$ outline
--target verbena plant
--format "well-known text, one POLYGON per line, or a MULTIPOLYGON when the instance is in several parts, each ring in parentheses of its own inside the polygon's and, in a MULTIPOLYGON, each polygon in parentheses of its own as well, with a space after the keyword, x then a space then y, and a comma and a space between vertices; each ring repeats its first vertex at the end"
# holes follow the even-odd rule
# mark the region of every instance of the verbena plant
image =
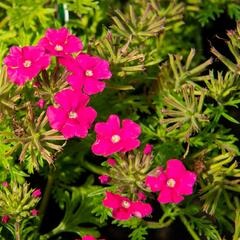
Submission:
POLYGON ((209 50, 212 54, 212 58, 204 60, 199 29, 224 12, 237 21, 240 16, 240 8, 237 1, 219 0, 203 1, 191 0, 181 1, 133 0, 121 5, 119 1, 70 0, 60 1, 5 0, 0 3, 0 40, 1 58, 0 85, 0 179, 2 183, 0 193, 1 239, 66 239, 66 233, 73 233, 68 238, 88 240, 103 239, 102 228, 109 224, 131 229, 129 239, 135 240, 148 239, 149 229, 163 229, 170 226, 176 221, 183 224, 193 239, 229 239, 238 240, 240 236, 240 212, 239 193, 240 173, 238 160, 239 152, 237 135, 230 126, 239 124, 236 113, 240 100, 239 68, 240 60, 240 22, 236 22, 236 29, 227 31, 227 40, 221 44, 228 46, 231 60, 213 46, 209 50), (56 227, 47 228, 44 219, 54 213, 48 207, 53 201, 63 214, 56 227), (223 63, 221 71, 217 71, 210 65, 217 60, 223 63))

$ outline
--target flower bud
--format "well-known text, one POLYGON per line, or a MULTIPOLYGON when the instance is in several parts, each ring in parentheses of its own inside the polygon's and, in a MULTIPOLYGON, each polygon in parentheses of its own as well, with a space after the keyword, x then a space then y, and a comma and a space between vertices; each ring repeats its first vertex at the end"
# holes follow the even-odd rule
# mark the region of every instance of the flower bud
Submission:
POLYGON ((100 180, 101 184, 106 184, 110 181, 110 177, 107 175, 102 175, 97 178, 100 180))
POLYGON ((33 191, 32 195, 34 198, 38 198, 41 197, 41 190, 39 189, 35 189, 37 190, 33 191))
POLYGON ((45 103, 44 99, 40 99, 37 103, 38 107, 42 109, 43 108, 45 103))
POLYGON ((5 182, 2 183, 2 186, 5 187, 9 187, 9 183, 5 181, 5 182))
POLYGON ((9 220, 10 219, 9 216, 6 215, 2 216, 2 220, 1 218, 2 223, 6 224, 9 220))
POLYGON ((107 161, 108 164, 113 167, 114 166, 116 165, 116 160, 112 158, 109 158, 107 161))
POLYGON ((152 145, 148 144, 147 143, 143 151, 144 154, 147 155, 151 154, 152 150, 152 145))
POLYGON ((31 210, 31 215, 33 216, 37 216, 39 213, 39 211, 35 209, 31 210))

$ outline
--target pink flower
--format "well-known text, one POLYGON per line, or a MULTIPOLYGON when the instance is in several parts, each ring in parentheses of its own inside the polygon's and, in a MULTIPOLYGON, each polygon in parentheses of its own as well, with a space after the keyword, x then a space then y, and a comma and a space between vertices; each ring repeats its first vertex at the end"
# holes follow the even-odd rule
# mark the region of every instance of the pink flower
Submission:
POLYGON ((39 211, 35 209, 31 210, 31 215, 33 216, 37 216, 39 213, 39 211))
POLYGON ((103 201, 103 204, 105 207, 112 208, 112 214, 115 219, 120 220, 127 220, 134 216, 142 218, 152 213, 152 209, 150 204, 143 203, 139 201, 135 202, 130 201, 129 199, 118 194, 114 194, 110 192, 106 192, 106 197, 103 201))
POLYGON ((43 108, 45 103, 44 99, 39 99, 39 102, 38 100, 37 105, 40 106, 38 107, 42 109, 43 108))
POLYGON ((112 167, 116 165, 116 160, 112 158, 108 158, 110 159, 107 159, 107 163, 111 166, 112 166, 112 167))
POLYGON ((50 56, 45 54, 45 50, 41 48, 36 46, 26 46, 22 48, 14 46, 10 48, 10 54, 4 58, 4 62, 7 66, 8 67, 7 71, 9 77, 12 82, 18 85, 22 85, 27 81, 32 79, 37 76, 40 71, 47 68, 49 66, 50 62, 50 56))
POLYGON ((87 95, 83 94, 79 91, 74 90, 70 89, 66 89, 54 95, 54 99, 57 104, 59 104, 59 107, 50 106, 47 110, 47 116, 51 127, 59 131, 63 134, 66 139, 76 136, 81 138, 85 138, 91 125, 95 119, 97 114, 95 110, 91 107, 86 107, 89 101, 89 97, 87 95))
POLYGON ((40 189, 35 189, 37 190, 33 191, 32 196, 35 198, 37 198, 41 197, 41 193, 42 194, 40 189))
POLYGON ((10 219, 9 216, 5 215, 1 217, 3 218, 1 219, 2 223, 6 224, 10 219))
POLYGON ((110 71, 108 61, 102 59, 98 57, 91 56, 87 54, 79 54, 75 59, 71 57, 65 58, 60 59, 60 63, 67 67, 68 71, 72 72, 73 74, 68 76, 67 80, 72 87, 76 89, 83 89, 85 93, 89 95, 98 93, 103 91, 105 87, 105 83, 99 80, 107 79, 111 78, 112 75, 110 71))
POLYGON ((193 192, 193 186, 195 182, 197 177, 195 173, 187 170, 181 161, 176 159, 168 160, 167 165, 166 171, 159 174, 159 176, 148 176, 146 179, 146 185, 150 187, 153 192, 160 191, 158 199, 159 203, 179 203, 184 199, 183 195, 191 195, 193 192))
POLYGON ((120 151, 125 152, 132 150, 136 148, 140 145, 140 141, 137 139, 141 132, 141 127, 130 119, 126 119, 122 121, 122 129, 120 126, 120 118, 116 115, 110 115, 106 123, 104 122, 100 122, 95 125, 95 131, 97 135, 95 143, 92 146, 92 150, 94 154, 99 155, 108 156, 112 154, 120 151))
POLYGON ((147 155, 151 154, 152 150, 152 145, 148 144, 147 143, 143 151, 144 154, 147 155))
POLYGON ((53 56, 63 56, 81 51, 83 49, 83 45, 80 39, 73 35, 68 32, 68 29, 64 28, 58 29, 60 30, 51 29, 49 28, 46 33, 44 37, 39 41, 38 46, 40 46, 46 49, 46 52, 53 56))
POLYGON ((107 175, 102 175, 97 178, 100 180, 101 184, 106 184, 110 181, 110 177, 107 175))
POLYGON ((97 239, 92 236, 88 235, 85 236, 81 239, 84 240, 95 240, 97 239))
POLYGON ((9 187, 9 183, 5 181, 5 182, 2 183, 2 186, 5 187, 9 187))
POLYGON ((106 192, 106 197, 103 201, 103 205, 106 207, 111 208, 113 209, 112 214, 115 219, 120 220, 128 220, 132 215, 132 208, 131 210, 132 203, 129 199, 118 194, 114 194, 110 192, 106 192))

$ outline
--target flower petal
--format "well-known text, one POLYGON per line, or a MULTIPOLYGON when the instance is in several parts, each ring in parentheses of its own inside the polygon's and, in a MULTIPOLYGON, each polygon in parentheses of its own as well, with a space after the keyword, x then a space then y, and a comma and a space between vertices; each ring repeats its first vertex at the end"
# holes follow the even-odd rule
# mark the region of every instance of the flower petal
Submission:
POLYGON ((172 160, 168 160, 167 164, 166 173, 169 179, 170 178, 180 178, 185 174, 186 170, 185 166, 183 165, 182 161, 175 159, 170 159, 172 160))

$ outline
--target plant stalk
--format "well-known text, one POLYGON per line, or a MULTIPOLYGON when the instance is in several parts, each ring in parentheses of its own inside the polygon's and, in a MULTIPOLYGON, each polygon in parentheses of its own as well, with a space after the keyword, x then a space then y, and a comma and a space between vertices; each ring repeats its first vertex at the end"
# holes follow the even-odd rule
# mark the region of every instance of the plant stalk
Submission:
POLYGON ((185 216, 181 215, 180 214, 180 218, 183 223, 187 229, 189 233, 190 233, 194 240, 200 240, 200 238, 198 236, 189 224, 185 216))
POLYGON ((16 240, 21 240, 20 233, 20 226, 19 222, 16 221, 15 226, 15 234, 16 240))

